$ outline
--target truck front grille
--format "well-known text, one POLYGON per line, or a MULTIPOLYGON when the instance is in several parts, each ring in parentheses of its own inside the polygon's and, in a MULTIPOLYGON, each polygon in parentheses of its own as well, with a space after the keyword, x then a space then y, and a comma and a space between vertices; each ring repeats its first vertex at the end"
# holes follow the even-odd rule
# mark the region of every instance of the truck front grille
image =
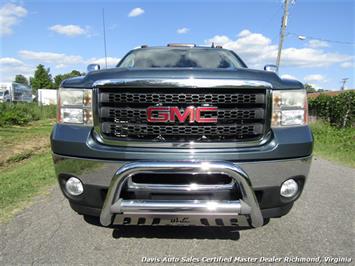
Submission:
POLYGON ((266 90, 261 89, 201 88, 196 89, 186 88, 143 89, 139 88, 105 88, 98 89, 98 107, 99 121, 101 133, 105 138, 121 140, 163 141, 186 142, 194 140, 203 142, 210 141, 221 141, 250 140, 260 138, 266 131, 266 90), (147 108, 152 106, 167 107, 178 107, 182 113, 185 108, 190 106, 199 107, 218 107, 217 111, 203 114, 205 118, 216 117, 217 123, 196 123, 182 122, 152 123, 147 121, 147 108))

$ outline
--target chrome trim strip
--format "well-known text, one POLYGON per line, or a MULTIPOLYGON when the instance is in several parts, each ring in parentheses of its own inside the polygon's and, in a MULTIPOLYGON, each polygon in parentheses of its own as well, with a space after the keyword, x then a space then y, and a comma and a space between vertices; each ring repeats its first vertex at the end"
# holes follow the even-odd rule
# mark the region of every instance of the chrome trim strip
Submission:
POLYGON ((235 187, 235 182, 232 182, 228 184, 212 184, 208 185, 191 183, 191 184, 178 185, 164 184, 139 183, 134 183, 130 177, 127 182, 127 189, 131 191, 146 191, 158 193, 159 192, 168 192, 170 193, 182 191, 198 192, 205 191, 214 191, 227 190, 231 190, 235 187))
MULTIPOLYGON (((101 212, 100 219, 101 224, 105 226, 111 225, 115 214, 111 211, 111 206, 117 203, 119 206, 123 200, 120 195, 126 181, 131 175, 142 173, 158 173, 167 172, 187 174, 224 174, 229 176, 239 185, 242 196, 242 200, 250 207, 250 213, 251 225, 255 227, 259 227, 263 225, 263 218, 256 198, 251 186, 251 183, 246 173, 239 167, 229 162, 197 162, 193 161, 181 162, 153 162, 146 161, 142 162, 135 162, 126 164, 119 168, 113 177, 101 212)), ((174 207, 169 211, 174 212, 174 207)))
POLYGON ((243 142, 197 142, 193 141, 187 142, 167 142, 139 141, 135 140, 129 141, 111 140, 103 137, 101 133, 99 133, 99 126, 95 126, 95 130, 93 132, 93 137, 100 143, 109 145, 114 146, 126 147, 149 148, 179 148, 183 149, 206 148, 227 148, 250 147, 254 147, 261 146, 267 143, 271 139, 272 135, 271 131, 267 132, 261 139, 245 141, 243 142))
POLYGON ((156 214, 206 214, 215 215, 246 214, 250 214, 250 208, 242 200, 228 201, 199 200, 164 200, 166 201, 158 200, 124 200, 115 202, 111 207, 111 213, 119 213, 121 212, 125 214, 143 213, 156 214))
POLYGON ((203 88, 213 88, 220 87, 229 88, 227 87, 236 88, 244 87, 247 88, 267 88, 271 89, 273 87, 271 83, 263 81, 255 80, 247 80, 225 79, 203 79, 195 78, 191 77, 186 79, 169 79, 157 78, 153 79, 145 78, 133 79, 135 78, 123 79, 110 79, 98 80, 93 83, 93 87, 106 86, 139 86, 137 89, 141 87, 147 86, 172 87, 170 86, 176 87, 203 88))

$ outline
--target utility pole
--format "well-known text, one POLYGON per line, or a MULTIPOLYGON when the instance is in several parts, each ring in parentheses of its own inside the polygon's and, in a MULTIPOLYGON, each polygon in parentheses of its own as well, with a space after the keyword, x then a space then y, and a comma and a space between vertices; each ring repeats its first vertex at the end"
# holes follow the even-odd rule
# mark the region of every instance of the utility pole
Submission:
POLYGON ((284 38, 288 20, 288 12, 289 4, 290 0, 284 0, 284 10, 280 32, 280 38, 279 42, 277 58, 276 62, 277 70, 278 71, 279 69, 281 57, 281 53, 283 45, 284 38))
POLYGON ((104 45, 105 61, 105 66, 107 70, 107 56, 106 41, 106 37, 105 22, 105 18, 104 9, 103 7, 102 12, 103 25, 103 29, 104 45))
POLYGON ((341 80, 342 84, 341 89, 342 91, 345 90, 345 85, 347 81, 349 78, 344 78, 341 80))

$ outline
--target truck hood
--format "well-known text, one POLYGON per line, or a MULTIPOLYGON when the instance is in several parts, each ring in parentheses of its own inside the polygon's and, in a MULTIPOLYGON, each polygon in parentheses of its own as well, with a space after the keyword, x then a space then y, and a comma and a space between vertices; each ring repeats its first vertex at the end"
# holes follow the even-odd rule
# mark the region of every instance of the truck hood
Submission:
POLYGON ((61 86, 69 88, 91 88, 94 82, 101 80, 126 79, 186 79, 190 78, 201 79, 222 79, 245 80, 253 80, 271 83, 274 89, 299 89, 303 88, 303 84, 295 80, 291 80, 281 79, 276 73, 259 70, 244 68, 230 70, 222 69, 187 69, 177 68, 155 69, 138 69, 116 68, 90 72, 85 76, 68 79, 64 81, 61 86))

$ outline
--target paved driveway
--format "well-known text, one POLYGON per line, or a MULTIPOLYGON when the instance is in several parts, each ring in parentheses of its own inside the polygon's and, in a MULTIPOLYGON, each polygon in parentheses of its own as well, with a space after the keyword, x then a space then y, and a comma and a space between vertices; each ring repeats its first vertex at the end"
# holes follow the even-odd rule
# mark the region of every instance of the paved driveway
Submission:
POLYGON ((25 210, 7 224, 0 225, 0 264, 97 264, 136 265, 141 263, 143 258, 159 259, 167 258, 201 260, 205 257, 219 261, 218 257, 247 259, 265 257, 319 257, 324 261, 325 257, 346 257, 350 258, 354 256, 354 198, 355 186, 354 182, 355 170, 320 159, 315 159, 304 193, 291 212, 281 219, 274 219, 264 227, 252 230, 234 231, 227 228, 217 228, 143 227, 106 228, 92 225, 73 212, 57 187, 53 188, 49 196, 43 196, 37 199, 35 204, 25 210))

